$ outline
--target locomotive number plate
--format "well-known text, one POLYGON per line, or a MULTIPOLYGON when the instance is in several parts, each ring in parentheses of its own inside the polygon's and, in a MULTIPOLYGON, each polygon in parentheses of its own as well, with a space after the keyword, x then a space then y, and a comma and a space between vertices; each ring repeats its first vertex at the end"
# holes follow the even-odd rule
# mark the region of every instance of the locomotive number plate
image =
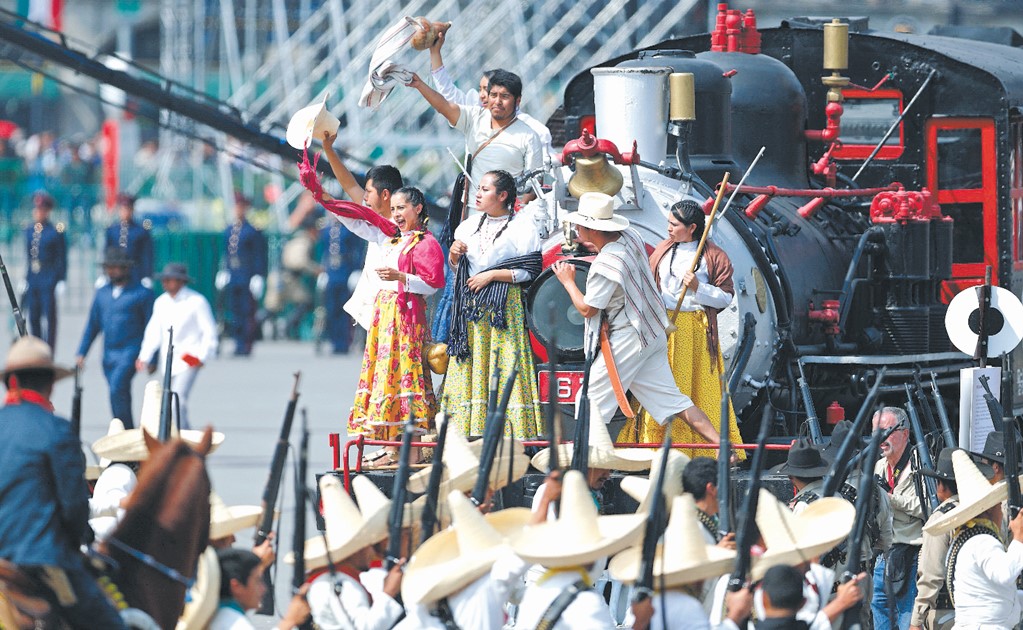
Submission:
MULTIPOLYGON (((554 376, 557 389, 557 404, 575 404, 576 398, 582 385, 584 373, 580 371, 555 371, 554 376)), ((550 402, 549 398, 551 371, 541 369, 538 373, 538 386, 540 402, 545 404, 550 402)))

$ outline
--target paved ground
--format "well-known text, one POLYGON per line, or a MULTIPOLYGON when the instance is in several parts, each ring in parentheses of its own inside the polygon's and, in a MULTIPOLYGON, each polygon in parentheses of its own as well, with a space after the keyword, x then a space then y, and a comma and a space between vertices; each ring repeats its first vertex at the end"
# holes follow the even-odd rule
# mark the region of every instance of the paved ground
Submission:
MULTIPOLYGON (((214 488, 228 504, 259 504, 295 372, 302 370, 299 409, 307 409, 310 434, 309 486, 314 483, 314 474, 329 469, 331 462, 328 434, 339 431, 342 435, 359 373, 361 354, 345 356, 316 356, 311 343, 284 341, 258 343, 251 357, 242 359, 231 358, 232 342, 224 341, 222 357, 210 362, 196 381, 190 401, 192 424, 198 428, 207 423, 226 434, 224 444, 207 460, 214 488)), ((56 356, 58 361, 71 366, 85 324, 93 275, 74 253, 67 294, 61 305, 56 356)), ((100 363, 101 343, 99 339, 89 354, 83 380, 82 439, 86 445, 105 433, 111 416, 107 388, 100 363)), ((291 525, 293 518, 292 468, 289 461, 280 506, 282 513, 280 558, 291 548, 291 525)), ((7 297, 0 291, 0 344, 5 356, 12 339, 13 322, 7 315, 7 297)), ((73 391, 71 378, 59 383, 52 399, 59 414, 69 416, 73 391)), ((16 285, 22 276, 15 253, 5 246, 1 250, 16 285)), ((286 594, 292 575, 289 566, 281 564, 278 570, 279 598, 286 594)), ((133 403, 137 417, 146 378, 140 375, 135 378, 133 403)), ((307 517, 307 533, 311 537, 315 526, 311 511, 307 517)), ((239 534, 239 544, 250 543, 252 531, 239 534)), ((257 627, 270 629, 274 625, 266 618, 258 619, 257 627)), ((296 416, 293 439, 297 443, 300 416, 296 416)))

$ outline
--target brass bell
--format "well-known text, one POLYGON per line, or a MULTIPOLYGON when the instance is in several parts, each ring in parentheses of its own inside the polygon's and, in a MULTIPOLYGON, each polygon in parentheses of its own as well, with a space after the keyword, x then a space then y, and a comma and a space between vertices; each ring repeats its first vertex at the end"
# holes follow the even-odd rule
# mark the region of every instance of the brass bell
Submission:
POLYGON ((568 183, 568 192, 577 199, 585 192, 600 192, 614 197, 623 187, 623 175, 609 164, 605 155, 601 153, 590 157, 580 156, 575 158, 575 171, 568 183))

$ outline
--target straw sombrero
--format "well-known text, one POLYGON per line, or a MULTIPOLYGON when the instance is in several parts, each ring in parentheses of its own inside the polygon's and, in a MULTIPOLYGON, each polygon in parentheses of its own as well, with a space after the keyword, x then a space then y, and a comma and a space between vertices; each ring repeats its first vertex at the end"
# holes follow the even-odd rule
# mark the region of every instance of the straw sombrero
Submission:
POLYGON ((512 544, 514 552, 526 562, 535 563, 549 568, 570 567, 590 564, 600 558, 610 556, 636 542, 645 521, 644 515, 638 514, 599 516, 591 494, 580 472, 570 469, 565 474, 562 489, 560 515, 556 520, 525 528, 512 544))
POLYGON ((257 526, 263 513, 261 506, 251 505, 243 505, 227 506, 217 494, 210 492, 210 499, 211 508, 209 538, 213 540, 225 538, 245 529, 257 526))
POLYGON ((55 381, 65 378, 74 374, 72 370, 54 363, 51 348, 46 342, 36 336, 26 335, 13 343, 8 352, 6 365, 0 373, 0 380, 4 379, 13 372, 24 370, 48 370, 53 373, 55 381))
POLYGON ((447 495, 447 504, 453 518, 453 527, 434 535, 419 547, 410 560, 402 582, 402 599, 407 604, 429 604, 459 591, 487 573, 501 554, 508 550, 507 541, 521 532, 531 518, 531 512, 526 508, 513 508, 482 515, 461 492, 453 491, 447 495))
MULTIPOLYGON (((652 503, 653 497, 653 488, 657 487, 660 472, 659 467, 664 448, 657 451, 652 464, 649 478, 634 476, 627 476, 621 479, 621 489, 634 499, 640 503, 636 513, 647 513, 652 503)), ((669 452, 663 491, 666 501, 665 505, 670 505, 675 498, 683 493, 682 480, 683 471, 690 461, 688 456, 672 448, 669 452)))
POLYGON ((756 516, 756 523, 767 546, 765 553, 754 561, 751 573, 754 581, 760 580, 768 569, 778 564, 798 565, 809 561, 830 550, 847 538, 853 526, 856 515, 854 506, 844 499, 837 497, 822 498, 809 504, 799 515, 795 515, 786 505, 782 503, 768 490, 761 488, 756 516))
POLYGON ((340 120, 327 109, 326 102, 329 94, 325 94, 323 101, 313 104, 298 111, 294 114, 289 122, 286 132, 286 140, 289 145, 298 150, 303 150, 311 140, 323 140, 323 131, 329 131, 332 135, 337 133, 340 125, 340 120))
POLYGON ((208 546, 199 558, 195 582, 188 592, 184 609, 175 630, 205 630, 218 609, 221 574, 219 562, 215 548, 208 546))
POLYGON ((945 513, 933 515, 924 526, 923 531, 934 536, 940 536, 967 522, 1007 499, 1008 495, 1007 483, 1004 479, 992 485, 965 451, 958 450, 952 453, 952 464, 955 474, 955 479, 959 494, 959 503, 955 508, 945 513))
MULTIPOLYGON (((353 478, 351 482, 353 490, 367 512, 360 512, 354 501, 344 490, 339 479, 331 474, 321 477, 319 485, 326 533, 306 540, 304 550, 305 567, 307 572, 326 567, 330 563, 339 563, 358 551, 387 537, 387 518, 390 502, 368 479, 362 476, 353 478), (329 550, 324 543, 329 541, 329 550)), ((294 564, 294 554, 290 551, 285 558, 285 563, 294 564)))
MULTIPOLYGON (((146 384, 140 417, 140 428, 124 430, 101 437, 92 444, 92 449, 97 456, 116 462, 143 461, 147 459, 149 454, 143 434, 143 429, 154 437, 159 433, 160 412, 163 390, 160 382, 153 380, 146 384)), ((186 429, 178 431, 172 422, 171 434, 193 445, 199 445, 203 436, 203 431, 186 429)), ((214 432, 210 454, 224 441, 224 433, 214 432)), ((112 430, 116 427, 111 423, 112 430)))
POLYGON ((582 194, 579 198, 577 211, 567 214, 563 220, 570 223, 581 225, 588 228, 600 231, 611 232, 623 231, 629 227, 630 223, 628 219, 614 213, 614 198, 606 194, 597 192, 588 192, 582 194))
MULTIPOLYGON (((589 467, 612 470, 637 471, 650 469, 655 454, 652 449, 632 448, 616 448, 608 432, 606 424, 598 418, 591 416, 589 435, 589 467)), ((538 452, 532 459, 532 465, 540 471, 547 471, 550 459, 550 446, 538 452)), ((559 460, 564 467, 571 461, 574 451, 574 444, 559 444, 559 460)))
MULTIPOLYGON (((452 489, 468 492, 473 489, 480 471, 483 440, 479 440, 469 443, 453 423, 449 423, 443 458, 445 468, 439 496, 444 497, 452 489)), ((489 488, 496 491, 521 478, 528 470, 530 462, 520 441, 506 436, 497 449, 490 475, 489 488), (509 480, 509 457, 512 469, 509 480)), ((426 491, 430 475, 429 467, 411 476, 406 487, 411 492, 422 493, 426 491)))
MULTIPOLYGON (((662 575, 667 588, 718 577, 730 571, 735 561, 736 551, 706 544, 698 521, 694 499, 688 493, 674 498, 670 518, 661 543, 657 547, 653 570, 659 586, 662 575)), ((610 561, 609 570, 614 578, 626 583, 634 583, 639 577, 641 558, 641 548, 637 546, 621 552, 610 561)))

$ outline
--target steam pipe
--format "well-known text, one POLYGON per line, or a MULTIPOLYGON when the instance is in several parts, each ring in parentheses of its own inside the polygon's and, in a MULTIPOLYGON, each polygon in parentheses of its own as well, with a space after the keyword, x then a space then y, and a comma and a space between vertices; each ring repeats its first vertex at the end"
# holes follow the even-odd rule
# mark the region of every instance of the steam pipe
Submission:
POLYGON ((877 227, 871 227, 862 234, 852 255, 845 277, 839 300, 841 304, 840 310, 839 327, 844 332, 850 309, 849 305, 853 282, 861 257, 867 247, 868 241, 872 241, 876 243, 883 242, 883 231, 877 227))
MULTIPOLYGON (((832 198, 855 197, 872 197, 884 192, 897 192, 901 187, 900 183, 892 183, 885 187, 858 189, 837 189, 829 187, 818 189, 792 189, 773 186, 741 186, 739 193, 753 195, 763 195, 785 197, 809 197, 832 198)), ((728 183, 726 192, 733 192, 738 187, 728 183)))

